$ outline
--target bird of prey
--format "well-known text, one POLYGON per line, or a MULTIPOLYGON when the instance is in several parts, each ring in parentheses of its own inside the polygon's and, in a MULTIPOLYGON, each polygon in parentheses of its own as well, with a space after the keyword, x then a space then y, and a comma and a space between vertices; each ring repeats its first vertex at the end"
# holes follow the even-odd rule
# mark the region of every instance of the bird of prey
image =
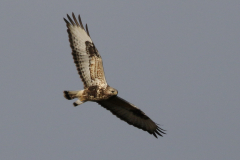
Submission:
POLYGON ((78 99, 72 105, 76 106, 88 101, 92 101, 97 103, 103 107, 110 111, 119 118, 124 121, 131 125, 148 132, 149 134, 153 134, 156 138, 163 135, 165 130, 162 129, 143 112, 138 108, 136 106, 117 96, 118 92, 115 88, 110 87, 106 81, 103 66, 102 59, 90 36, 87 23, 85 29, 81 21, 80 14, 78 17, 78 21, 73 12, 72 14, 72 19, 67 13, 68 20, 64 19, 66 23, 69 40, 72 51, 72 55, 79 75, 84 85, 84 89, 76 91, 64 91, 64 97, 69 100, 76 98, 78 99))

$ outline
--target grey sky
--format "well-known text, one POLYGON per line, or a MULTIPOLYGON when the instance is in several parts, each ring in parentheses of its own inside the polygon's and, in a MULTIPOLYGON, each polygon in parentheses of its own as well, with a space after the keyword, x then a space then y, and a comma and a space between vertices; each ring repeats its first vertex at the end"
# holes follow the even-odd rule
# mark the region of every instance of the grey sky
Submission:
POLYGON ((0 51, 1 55, 0 62, 0 100, 1 104, 0 119, 0 159, 7 160, 26 160, 30 159, 39 160, 48 159, 55 160, 78 159, 105 159, 118 160, 129 159, 198 160, 237 160, 240 156, 240 124, 240 47, 240 1, 234 0, 227 1, 219 0, 207 1, 203 0, 167 1, 105 1, 92 0, 84 1, 79 0, 55 1, 32 1, 28 0, 14 1, 1 0, 0 5, 0 51), (108 83, 119 91, 119 96, 136 105, 163 128, 167 130, 167 135, 158 139, 120 120, 106 110, 95 103, 86 103, 76 108, 72 106, 73 101, 65 100, 61 91, 82 89, 83 85, 77 73, 72 57, 67 35, 65 23, 62 18, 73 12, 81 15, 84 24, 88 23, 90 34, 103 59, 106 78, 108 83))

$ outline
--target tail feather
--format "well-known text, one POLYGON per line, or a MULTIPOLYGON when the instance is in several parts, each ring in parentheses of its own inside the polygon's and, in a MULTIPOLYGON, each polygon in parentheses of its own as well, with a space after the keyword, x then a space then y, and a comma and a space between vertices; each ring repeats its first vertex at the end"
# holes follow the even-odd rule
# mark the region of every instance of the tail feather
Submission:
POLYGON ((63 94, 64 92, 64 97, 69 100, 71 100, 75 98, 77 98, 77 93, 80 91, 64 91, 63 94))

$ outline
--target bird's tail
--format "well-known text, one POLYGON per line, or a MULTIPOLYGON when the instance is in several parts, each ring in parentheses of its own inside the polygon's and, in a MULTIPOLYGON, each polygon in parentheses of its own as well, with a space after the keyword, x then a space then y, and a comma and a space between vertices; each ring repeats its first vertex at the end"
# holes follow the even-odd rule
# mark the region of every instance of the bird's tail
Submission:
POLYGON ((84 90, 80 90, 76 91, 64 91, 63 94, 64 92, 64 97, 69 100, 71 100, 75 98, 78 98, 78 100, 72 104, 75 106, 75 107, 85 102, 86 101, 83 95, 82 95, 84 90))
POLYGON ((78 97, 77 96, 77 95, 79 91, 64 91, 63 94, 64 92, 64 97, 69 100, 71 100, 78 97))

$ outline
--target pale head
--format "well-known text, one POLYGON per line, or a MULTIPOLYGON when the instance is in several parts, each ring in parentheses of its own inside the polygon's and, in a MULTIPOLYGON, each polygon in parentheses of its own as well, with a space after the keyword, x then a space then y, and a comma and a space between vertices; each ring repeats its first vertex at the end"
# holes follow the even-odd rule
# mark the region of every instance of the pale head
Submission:
POLYGON ((104 94, 109 95, 111 97, 112 96, 116 96, 118 93, 119 92, 115 89, 109 86, 107 86, 106 90, 105 88, 104 94))

